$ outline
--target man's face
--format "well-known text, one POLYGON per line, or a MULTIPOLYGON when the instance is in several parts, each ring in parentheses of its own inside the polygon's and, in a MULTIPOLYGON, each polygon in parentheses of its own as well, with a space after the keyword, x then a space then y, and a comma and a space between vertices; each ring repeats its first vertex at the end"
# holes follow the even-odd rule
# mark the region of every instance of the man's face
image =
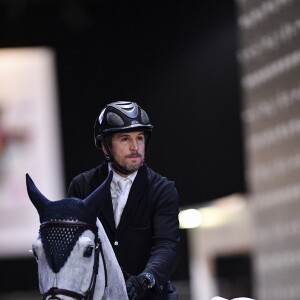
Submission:
POLYGON ((114 159, 117 163, 128 171, 133 172, 139 169, 143 164, 145 156, 145 136, 143 131, 135 131, 133 132, 126 132, 116 133, 112 135, 111 146, 111 151, 114 159))

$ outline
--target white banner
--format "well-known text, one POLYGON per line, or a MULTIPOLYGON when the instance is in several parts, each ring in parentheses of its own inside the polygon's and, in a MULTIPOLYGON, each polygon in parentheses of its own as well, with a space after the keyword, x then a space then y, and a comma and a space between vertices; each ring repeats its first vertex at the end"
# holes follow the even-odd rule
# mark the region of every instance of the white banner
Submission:
POLYGON ((42 193, 51 200, 62 199, 64 192, 64 188, 60 141, 60 126, 59 122, 55 72, 55 60, 54 53, 48 48, 10 48, 0 50, 0 257, 29 255, 28 251, 38 234, 39 218, 27 195, 25 180, 25 174, 29 173, 42 193))

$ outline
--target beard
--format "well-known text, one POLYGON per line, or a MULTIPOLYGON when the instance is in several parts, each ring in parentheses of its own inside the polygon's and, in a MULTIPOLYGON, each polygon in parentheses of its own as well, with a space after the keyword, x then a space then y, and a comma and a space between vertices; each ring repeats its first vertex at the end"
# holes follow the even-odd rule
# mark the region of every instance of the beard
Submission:
POLYGON ((114 160, 115 170, 116 171, 124 175, 132 174, 133 173, 137 171, 144 163, 144 159, 142 155, 137 153, 136 154, 128 156, 123 160, 122 161, 118 160, 114 160), (132 158, 133 156, 137 159, 133 161, 128 161, 128 159, 132 158), (121 169, 119 168, 120 166, 121 168, 121 169))
POLYGON ((138 170, 143 164, 139 164, 138 166, 134 165, 128 165, 122 167, 130 173, 132 173, 138 170))
POLYGON ((124 169, 130 173, 132 173, 138 170, 144 163, 144 159, 140 159, 139 162, 131 163, 125 163, 121 165, 124 169))

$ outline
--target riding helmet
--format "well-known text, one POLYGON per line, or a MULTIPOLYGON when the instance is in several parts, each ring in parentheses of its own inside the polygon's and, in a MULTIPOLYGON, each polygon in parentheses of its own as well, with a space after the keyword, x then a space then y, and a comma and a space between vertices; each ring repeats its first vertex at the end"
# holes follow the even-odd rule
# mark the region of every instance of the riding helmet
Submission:
POLYGON ((117 101, 109 104, 101 111, 98 117, 95 122, 94 131, 94 136, 95 144, 97 148, 101 148, 101 144, 104 140, 105 136, 118 132, 135 131, 144 131, 148 136, 147 140, 149 140, 153 126, 150 123, 149 118, 147 114, 137 103, 128 101, 117 101))

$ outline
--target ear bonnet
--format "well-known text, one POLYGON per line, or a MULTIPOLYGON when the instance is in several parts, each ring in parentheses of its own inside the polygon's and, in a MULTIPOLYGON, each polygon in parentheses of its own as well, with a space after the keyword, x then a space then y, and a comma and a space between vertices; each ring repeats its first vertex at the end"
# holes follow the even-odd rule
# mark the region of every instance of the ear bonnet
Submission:
MULTIPOLYGON (((77 221, 95 225, 98 213, 104 200, 109 196, 110 190, 110 184, 112 177, 112 172, 102 185, 96 189, 93 193, 83 200, 75 198, 68 198, 56 201, 50 201, 39 191, 28 174, 26 174, 26 179, 27 189, 29 197, 36 208, 39 214, 41 226, 39 231, 47 261, 53 272, 58 273, 65 263, 79 238, 86 229, 80 226, 56 225, 58 226, 43 226, 44 222, 63 221, 77 221)), ((96 226, 94 230, 98 230, 96 226)))

